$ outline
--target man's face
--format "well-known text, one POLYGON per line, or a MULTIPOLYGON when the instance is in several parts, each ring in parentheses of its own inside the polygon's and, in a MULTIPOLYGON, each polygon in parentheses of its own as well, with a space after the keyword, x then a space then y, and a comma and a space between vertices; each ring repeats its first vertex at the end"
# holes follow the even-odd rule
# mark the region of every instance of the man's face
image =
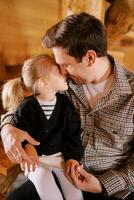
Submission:
POLYGON ((77 62, 77 60, 73 57, 67 54, 65 49, 61 47, 55 47, 54 46, 53 51, 56 61, 56 63, 60 65, 60 70, 63 75, 69 77, 67 78, 71 78, 76 84, 84 84, 85 82, 85 68, 83 60, 81 61, 83 62, 77 62))

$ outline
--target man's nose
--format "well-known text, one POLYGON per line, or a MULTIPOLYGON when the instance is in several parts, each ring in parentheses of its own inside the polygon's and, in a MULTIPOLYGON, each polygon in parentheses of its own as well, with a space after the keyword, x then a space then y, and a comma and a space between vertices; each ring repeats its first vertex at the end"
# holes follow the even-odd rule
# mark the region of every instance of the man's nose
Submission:
POLYGON ((68 73, 66 67, 62 66, 60 66, 60 73, 64 76, 68 75, 68 73))

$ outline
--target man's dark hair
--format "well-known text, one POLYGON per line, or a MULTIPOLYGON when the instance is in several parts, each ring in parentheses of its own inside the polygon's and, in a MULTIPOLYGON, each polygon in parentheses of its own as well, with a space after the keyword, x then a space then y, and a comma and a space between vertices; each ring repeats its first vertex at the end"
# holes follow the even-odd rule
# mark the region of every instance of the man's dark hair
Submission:
POLYGON ((86 13, 82 13, 78 14, 74 14, 67 17, 47 30, 46 34, 44 35, 42 43, 44 47, 51 48, 57 46, 59 46, 65 48, 67 53, 71 56, 75 57, 77 60, 81 60, 88 50, 94 50, 96 53, 98 57, 105 56, 107 53, 107 43, 105 27, 101 21, 95 17, 86 13))

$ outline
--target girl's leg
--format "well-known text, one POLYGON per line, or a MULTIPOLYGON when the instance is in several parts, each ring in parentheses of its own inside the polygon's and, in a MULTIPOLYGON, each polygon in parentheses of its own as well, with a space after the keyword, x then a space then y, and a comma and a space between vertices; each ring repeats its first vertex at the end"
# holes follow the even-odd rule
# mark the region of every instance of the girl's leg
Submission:
POLYGON ((51 168, 47 168, 40 166, 36 168, 34 172, 32 171, 28 174, 28 178, 32 181, 35 186, 37 191, 39 195, 41 200, 63 200, 63 198, 59 189, 56 183, 52 174, 52 172, 51 168))
POLYGON ((55 173, 56 177, 57 177, 59 182, 62 189, 62 191, 66 200, 82 200, 84 199, 81 191, 78 189, 65 177, 64 172, 64 171, 57 168, 53 168, 53 173, 55 173))

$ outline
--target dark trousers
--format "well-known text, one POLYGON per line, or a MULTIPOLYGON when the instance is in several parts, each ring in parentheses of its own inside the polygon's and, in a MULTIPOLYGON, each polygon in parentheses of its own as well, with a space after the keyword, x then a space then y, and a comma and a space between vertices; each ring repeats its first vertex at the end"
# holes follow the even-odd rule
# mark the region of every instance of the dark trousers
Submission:
MULTIPOLYGON (((30 180, 26 182, 17 189, 15 190, 11 193, 10 193, 6 199, 7 200, 40 200, 40 198, 33 183, 30 180)), ((65 200, 62 192, 61 187, 55 174, 53 174, 54 177, 57 185, 59 188, 62 194, 64 200, 65 200)))
MULTIPOLYGON (((85 192, 83 193, 84 199, 85 200, 120 200, 120 198, 114 197, 109 197, 98 194, 88 193, 90 192, 85 192)), ((132 193, 124 200, 134 200, 134 193, 132 193)))
MULTIPOLYGON (((40 200, 40 199, 34 186, 32 182, 30 181, 28 181, 22 185, 17 189, 15 190, 11 193, 10 193, 6 199, 7 200, 40 200)), ((119 200, 119 198, 111 197, 103 197, 102 195, 89 193, 85 192, 84 195, 84 200, 119 200)), ((132 193, 124 200, 134 200, 134 193, 132 193)))
POLYGON ((40 199, 36 190, 32 182, 30 181, 28 181, 26 182, 18 188, 11 193, 10 193, 6 199, 9 200, 40 200, 40 199))

